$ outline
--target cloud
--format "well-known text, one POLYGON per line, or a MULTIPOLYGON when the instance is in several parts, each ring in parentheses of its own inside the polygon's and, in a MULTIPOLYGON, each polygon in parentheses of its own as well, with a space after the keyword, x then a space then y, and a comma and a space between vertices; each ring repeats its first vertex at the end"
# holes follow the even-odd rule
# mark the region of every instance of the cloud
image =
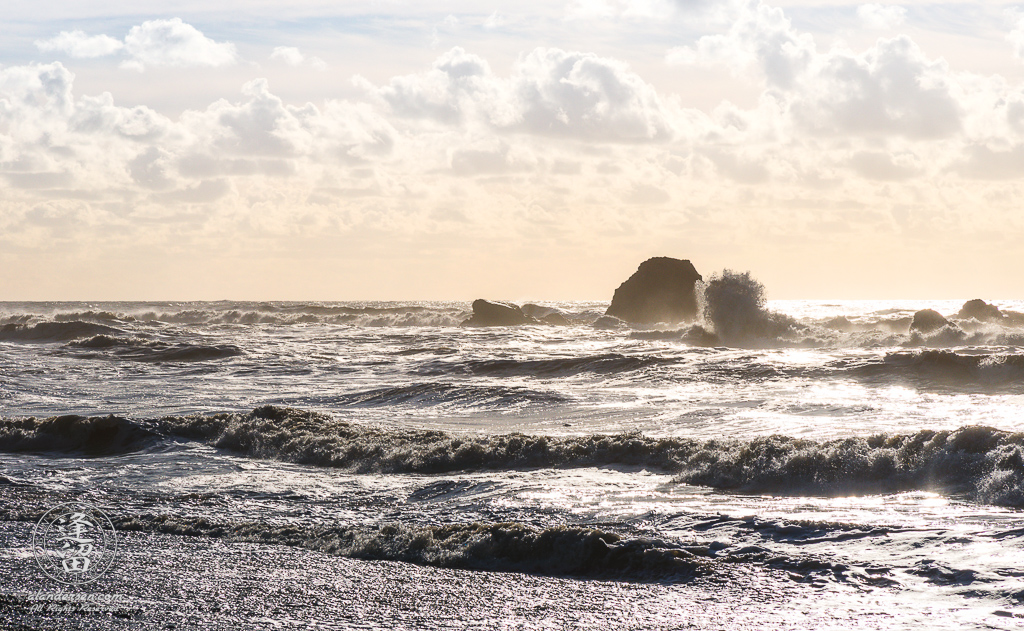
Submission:
POLYGON ((359 83, 389 106, 392 112, 400 116, 427 119, 451 125, 473 122, 500 132, 520 132, 543 136, 557 136, 615 142, 639 142, 668 139, 671 135, 667 112, 654 88, 621 62, 591 54, 539 48, 520 58, 511 76, 506 78, 495 75, 486 61, 457 47, 441 56, 427 73, 398 77, 378 88, 360 78, 359 83))
POLYGON ((493 108, 496 101, 501 101, 501 88, 492 73, 489 64, 480 57, 470 54, 460 47, 456 47, 444 54, 435 61, 431 69, 425 73, 395 77, 388 84, 378 88, 361 77, 354 79, 358 84, 385 103, 393 113, 401 117, 428 119, 451 124, 460 122, 477 109, 488 110, 493 108))
MULTIPOLYGON (((117 222, 108 233, 141 242, 231 235, 236 236, 329 235, 358 230, 424 235, 458 229, 452 241, 546 239, 554 235, 636 235, 638 241, 686 229, 697 241, 736 231, 795 236, 800 226, 846 226, 833 234, 870 229, 840 213, 855 206, 887 218, 911 208, 907 216, 925 217, 929 208, 972 209, 986 188, 1006 187, 983 198, 995 208, 1013 207, 1024 142, 1024 88, 1010 80, 957 71, 904 36, 879 39, 865 49, 823 48, 778 9, 749 2, 737 7, 736 20, 676 51, 679 63, 724 64, 751 83, 755 98, 702 111, 686 106, 685 98, 661 93, 623 60, 588 52, 546 47, 523 51, 507 70, 496 71, 487 57, 453 47, 430 63, 382 81, 354 80, 362 91, 352 99, 294 103, 274 92, 267 80, 255 79, 225 97, 169 118, 145 106, 123 107, 109 94, 74 94, 74 75, 59 62, 0 68, 0 182, 6 197, 0 209, 0 240, 43 243, 57 223, 81 220, 81 215, 35 212, 53 200, 70 200, 91 211, 93 225, 117 222)), ((269 54, 278 62, 308 68, 313 59, 295 47, 279 47, 269 54)), ((154 36, 165 51, 187 45, 154 36)), ((203 56, 167 55, 194 64, 203 56)), ((134 60, 139 48, 118 53, 134 60)))
POLYGON ((747 9, 726 33, 704 36, 692 47, 674 49, 668 52, 667 61, 679 64, 727 64, 737 71, 757 71, 764 81, 768 97, 780 103, 791 124, 815 132, 835 135, 858 134, 928 138, 948 137, 961 129, 963 109, 958 100, 956 80, 943 60, 931 60, 906 36, 884 39, 860 54, 841 48, 820 52, 811 36, 798 31, 780 9, 759 3, 748 5, 747 9))
POLYGON ((274 48, 274 49, 270 56, 271 59, 280 60, 291 66, 299 66, 306 60, 298 48, 294 47, 279 46, 274 48))
POLYGON ((861 55, 840 51, 833 51, 817 58, 814 65, 801 77, 802 89, 791 97, 792 111, 796 120, 806 127, 817 132, 847 135, 854 134, 901 136, 920 139, 950 137, 961 130, 963 113, 955 80, 945 62, 929 60, 909 37, 902 36, 889 40, 882 40, 861 55))
POLYGON ((300 66, 308 61, 309 65, 315 69, 320 70, 326 70, 328 64, 318 57, 307 58, 297 47, 278 46, 274 48, 270 56, 271 59, 282 61, 287 64, 294 67, 300 66))
MULTIPOLYGON (((234 45, 230 43, 220 43, 206 37, 202 32, 178 18, 147 21, 130 29, 123 42, 107 35, 90 36, 79 30, 69 32, 65 31, 50 39, 36 41, 35 45, 43 52, 62 52, 74 58, 92 58, 112 55, 119 52, 126 54, 129 58, 122 62, 122 67, 142 71, 147 66, 164 66, 177 67, 200 66, 218 67, 236 63, 239 59, 234 45)), ((281 50, 288 64, 298 54, 300 64, 303 58, 297 49, 281 47, 275 49, 273 57, 281 50)), ((326 65, 318 58, 309 61, 315 67, 326 65)))
POLYGON ((857 15, 868 29, 885 30, 894 28, 902 24, 905 20, 908 11, 903 7, 898 5, 864 4, 857 7, 857 15))
POLYGON ((502 26, 506 19, 495 10, 483 23, 483 28, 490 30, 496 29, 502 26))
POLYGON ((653 19, 665 20, 680 12, 684 12, 692 17, 696 13, 702 13, 711 10, 728 10, 732 0, 724 2, 713 0, 573 0, 566 4, 565 14, 567 18, 588 20, 618 18, 648 20, 653 19))
POLYGON ((1011 44, 1015 56, 1019 59, 1024 60, 1024 14, 1011 14, 1016 23, 1014 28, 1007 34, 1007 39, 1011 44))
POLYGON ((218 67, 233 64, 239 59, 234 45, 230 43, 220 43, 208 38, 196 28, 183 22, 179 17, 167 20, 152 20, 133 27, 125 37, 125 51, 132 57, 122 65, 126 67, 141 70, 148 66, 169 66, 173 67, 200 66, 218 67))
POLYGON ((47 40, 38 40, 34 43, 41 52, 62 52, 74 58, 92 58, 110 55, 122 49, 125 45, 120 41, 106 35, 89 36, 81 30, 70 31, 62 31, 59 35, 47 40))

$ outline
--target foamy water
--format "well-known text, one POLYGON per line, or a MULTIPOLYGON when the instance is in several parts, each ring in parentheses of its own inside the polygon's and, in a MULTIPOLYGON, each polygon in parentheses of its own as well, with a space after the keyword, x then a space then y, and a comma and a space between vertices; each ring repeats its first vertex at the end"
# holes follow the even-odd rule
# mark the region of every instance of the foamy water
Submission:
MULTIPOLYGON (((80 497, 103 506, 125 538, 126 555, 104 581, 146 600, 150 621, 177 610, 184 628, 232 628, 235 612, 256 608, 254 627, 291 626, 295 606, 311 626, 449 628, 447 615, 480 621, 480 627, 716 628, 727 622, 775 628, 845 626, 1018 628, 1024 612, 1024 417, 1024 329, 1019 321, 982 322, 954 317, 964 300, 943 301, 774 301, 764 311, 736 308, 701 326, 721 333, 716 343, 689 327, 594 328, 605 303, 543 303, 567 316, 571 326, 460 328, 468 303, 0 303, 0 489, 5 537, 4 572, 18 580, 3 587, 11 614, 25 615, 18 590, 45 584, 26 553, 32 525, 49 506, 80 497), (368 585, 402 585, 421 602, 410 610, 391 601, 357 616, 290 603, 292 588, 336 607, 355 607, 368 585), (910 318, 922 307, 945 313, 955 325, 926 335, 909 332, 910 318), (271 588, 258 608, 239 588, 239 566, 271 588), (142 548, 174 553, 181 567, 149 572, 142 548), (166 583, 191 583, 195 593, 164 594, 166 583), (201 604, 217 589, 225 594, 223 608, 201 604), (239 565, 241 550, 273 561, 239 565), (464 610, 477 592, 490 597, 464 610)), ((1024 301, 995 301, 1004 312, 1024 312, 1024 301)))

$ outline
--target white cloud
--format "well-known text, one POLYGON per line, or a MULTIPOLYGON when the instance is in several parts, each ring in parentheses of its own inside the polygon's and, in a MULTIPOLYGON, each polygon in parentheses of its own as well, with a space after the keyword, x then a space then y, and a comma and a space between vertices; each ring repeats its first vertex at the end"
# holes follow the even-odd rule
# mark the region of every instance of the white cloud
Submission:
POLYGON ((487 126, 496 131, 525 132, 541 136, 560 136, 616 142, 665 140, 671 136, 668 114, 654 88, 629 69, 624 63, 595 55, 551 49, 537 49, 519 59, 511 78, 495 76, 486 61, 459 48, 455 48, 440 57, 429 72, 395 78, 380 89, 360 79, 364 87, 386 103, 399 116, 434 120, 446 124, 474 123, 487 126))
MULTIPOLYGON (((960 209, 967 217, 980 200, 1012 217, 1024 149, 1024 87, 1007 80, 955 71, 905 37, 882 38, 863 50, 822 49, 779 10, 749 2, 728 27, 698 39, 678 58, 693 63, 726 64, 754 81, 755 97, 741 105, 723 103, 709 112, 686 108, 684 98, 660 93, 622 59, 548 47, 523 52, 508 70, 496 71, 485 57, 454 47, 425 68, 375 83, 357 79, 364 92, 355 101, 289 102, 262 80, 249 81, 241 92, 169 119, 147 107, 119 107, 110 94, 75 95, 72 75, 61 63, 0 68, 0 182, 7 203, 0 205, 0 242, 47 243, 59 225, 113 226, 104 238, 152 242, 221 237, 228 243, 246 242, 238 236, 313 235, 313 239, 359 229, 429 236, 458 223, 460 243, 477 236, 542 243, 575 235, 634 234, 638 243, 684 230, 698 242, 718 234, 801 235, 814 228, 840 237, 926 223, 932 209, 960 209)), ((317 59, 285 46, 270 54, 277 61, 311 67, 317 59)), ((947 225, 970 231, 973 224, 946 217, 947 225)))
POLYGON ((282 61, 291 66, 299 66, 305 61, 305 57, 298 48, 294 47, 279 46, 274 48, 273 52, 271 53, 270 58, 282 61))
POLYGON ((857 13, 862 22, 867 28, 879 30, 886 30, 894 28, 902 24, 905 20, 908 11, 903 7, 899 5, 884 5, 871 3, 858 6, 857 13))
POLYGON ((1007 36, 1008 41, 1011 43, 1015 56, 1019 59, 1024 60, 1024 14, 1012 15, 1016 22, 1015 28, 1011 30, 1007 36))
POLYGON ((540 135, 567 136, 609 141, 635 141, 664 140, 672 135, 664 106, 654 88, 629 69, 625 63, 591 54, 562 51, 558 49, 537 49, 520 60, 511 84, 516 121, 510 127, 540 135))
POLYGON ((734 0, 724 2, 713 0, 571 0, 566 6, 565 14, 568 19, 599 19, 618 18, 648 20, 653 19, 666 19, 681 11, 692 15, 696 12, 727 9, 734 0))
POLYGON ((928 59, 912 40, 904 36, 881 40, 861 54, 840 48, 819 52, 812 37, 795 29, 780 9, 752 3, 727 33, 702 37, 694 47, 669 51, 668 61, 681 64, 728 64, 738 71, 756 69, 765 83, 766 95, 779 104, 788 124, 819 134, 924 138, 948 137, 961 129, 963 111, 956 79, 944 61, 928 59))
POLYGON ((483 28, 490 30, 496 29, 503 25, 505 21, 503 16, 499 15, 497 11, 494 11, 483 23, 483 28))
POLYGON ((58 35, 47 40, 36 40, 35 45, 42 52, 62 52, 74 58, 92 58, 110 55, 122 49, 124 45, 121 41, 106 35, 90 36, 80 30, 70 31, 63 31, 58 35))
POLYGON ((220 43, 208 38, 196 28, 183 22, 179 17, 167 20, 155 20, 147 21, 131 29, 125 38, 125 51, 132 57, 122 65, 126 67, 141 70, 147 65, 180 67, 185 66, 204 66, 217 67, 235 63, 238 59, 234 44, 228 43, 220 43))
POLYGON ((307 63, 313 68, 317 70, 327 70, 327 63, 322 59, 317 57, 308 58, 296 47, 277 46, 270 55, 271 59, 278 60, 294 67, 307 63))
MULTIPOLYGON (((122 67, 142 71, 147 66, 170 66, 174 67, 201 66, 219 67, 232 64, 239 60, 234 44, 211 40, 197 29, 178 18, 147 21, 130 29, 123 42, 107 35, 90 36, 79 30, 69 32, 65 31, 52 38, 34 42, 42 52, 62 52, 76 58, 88 58, 106 56, 121 52, 129 57, 121 63, 122 67)), ((298 50, 280 47, 275 50, 275 56, 282 48, 287 62, 296 54, 302 57, 298 50)), ((311 62, 315 67, 326 65, 315 57, 311 62)))

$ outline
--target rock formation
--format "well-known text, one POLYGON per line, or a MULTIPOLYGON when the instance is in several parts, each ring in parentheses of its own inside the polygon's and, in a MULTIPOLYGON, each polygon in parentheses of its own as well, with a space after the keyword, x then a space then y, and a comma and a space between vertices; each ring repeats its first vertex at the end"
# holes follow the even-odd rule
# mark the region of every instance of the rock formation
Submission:
POLYGON ((477 299, 472 303, 473 315, 462 323, 462 326, 510 326, 526 324, 537 324, 536 320, 525 315, 520 307, 512 303, 493 302, 481 299, 477 299))
POLYGON ((936 311, 931 309, 924 309, 916 312, 913 317, 910 327, 910 332, 930 333, 949 325, 948 320, 936 311))
POLYGON ((689 260, 682 260, 665 257, 656 257, 643 262, 635 273, 619 286, 605 315, 616 317, 628 322, 639 323, 676 322, 694 320, 697 315, 696 282, 703 280, 689 260))
POLYGON ((973 318, 981 322, 990 321, 1000 321, 1004 319, 1004 315, 995 305, 989 304, 980 299, 974 299, 966 302, 958 313, 956 317, 963 319, 973 318))

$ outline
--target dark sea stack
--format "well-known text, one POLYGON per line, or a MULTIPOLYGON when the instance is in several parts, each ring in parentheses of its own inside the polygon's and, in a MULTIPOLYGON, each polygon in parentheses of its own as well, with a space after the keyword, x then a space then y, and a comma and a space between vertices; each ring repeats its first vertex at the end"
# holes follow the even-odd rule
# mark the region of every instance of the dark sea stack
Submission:
POLYGON ((676 322, 695 320, 697 313, 696 282, 703 280, 690 261, 663 257, 656 257, 643 262, 635 273, 617 288, 606 314, 628 322, 650 324, 661 322, 676 322))
POLYGON ((519 306, 509 303, 493 302, 481 299, 477 299, 472 303, 473 315, 462 323, 462 326, 511 326, 527 324, 535 324, 536 320, 525 315, 519 306))
POLYGON ((916 312, 913 317, 910 327, 911 332, 930 333, 949 325, 948 320, 936 311, 931 309, 924 309, 916 312))
POLYGON ((956 316, 961 319, 973 318, 981 322, 992 321, 1000 321, 1004 319, 1004 315, 995 305, 989 304, 980 299, 974 299, 966 302, 956 316))

